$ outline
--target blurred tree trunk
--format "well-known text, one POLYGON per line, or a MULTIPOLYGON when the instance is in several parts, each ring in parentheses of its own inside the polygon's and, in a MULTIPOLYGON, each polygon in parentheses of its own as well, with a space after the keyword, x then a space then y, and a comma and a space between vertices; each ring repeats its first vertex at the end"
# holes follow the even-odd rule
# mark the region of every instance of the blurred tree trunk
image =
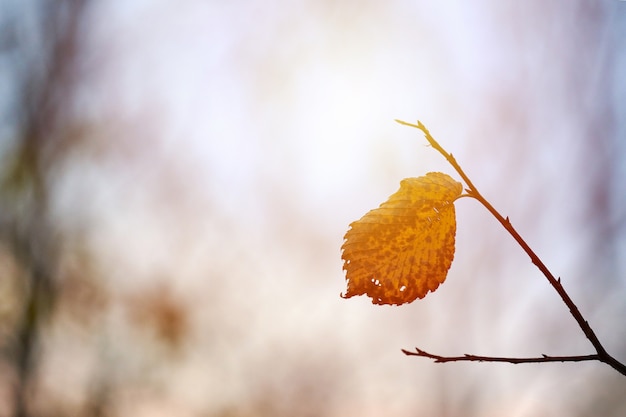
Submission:
POLYGON ((10 75, 17 88, 11 102, 14 117, 12 149, 2 172, 0 193, 1 198, 0 237, 6 241, 23 270, 21 310, 16 329, 11 359, 16 367, 14 416, 26 416, 31 414, 29 407, 37 372, 42 327, 53 312, 57 292, 55 278, 56 261, 59 247, 49 207, 51 187, 55 162, 66 149, 64 145, 63 130, 76 80, 76 59, 78 55, 80 24, 86 1, 80 0, 44 1, 8 6, 14 17, 11 25, 4 26, 2 36, 9 40, 6 51, 12 55, 10 75))

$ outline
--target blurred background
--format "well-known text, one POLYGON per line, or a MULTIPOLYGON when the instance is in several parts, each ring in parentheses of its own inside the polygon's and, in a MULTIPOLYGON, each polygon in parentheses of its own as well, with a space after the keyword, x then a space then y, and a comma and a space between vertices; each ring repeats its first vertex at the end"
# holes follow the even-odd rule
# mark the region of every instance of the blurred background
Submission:
POLYGON ((454 172, 417 130, 395 124, 392 119, 421 120, 448 151, 452 152, 479 189, 513 224, 561 281, 612 355, 626 362, 626 2, 614 0, 499 1, 191 1, 0 0, 0 416, 223 416, 625 416, 626 378, 601 363, 518 365, 479 363, 435 364, 426 359, 405 357, 399 349, 419 347, 433 353, 521 356, 588 354, 594 352, 561 300, 506 232, 472 199, 457 201, 457 252, 446 282, 433 294, 403 307, 373 306, 367 297, 339 298, 345 286, 340 249, 348 224, 386 200, 404 178, 435 171, 454 172))

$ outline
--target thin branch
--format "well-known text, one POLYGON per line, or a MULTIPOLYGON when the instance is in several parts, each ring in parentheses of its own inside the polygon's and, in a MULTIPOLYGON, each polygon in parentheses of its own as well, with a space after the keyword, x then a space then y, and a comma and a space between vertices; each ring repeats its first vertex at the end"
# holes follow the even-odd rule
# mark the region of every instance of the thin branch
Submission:
POLYGON ((408 356, 418 356, 432 359, 437 363, 464 361, 493 362, 502 362, 515 364, 526 363, 564 362, 576 362, 600 360, 599 355, 595 354, 590 355, 568 356, 549 356, 544 354, 540 357, 519 358, 509 357, 495 357, 466 354, 462 356, 442 356, 429 353, 416 347, 414 352, 402 349, 403 353, 408 356))
POLYGON ((555 278, 554 276, 511 224, 508 217, 502 216, 479 192, 472 182, 459 165, 453 156, 442 148, 439 144, 430 134, 427 128, 419 121, 417 125, 409 123, 396 119, 397 123, 416 128, 422 131, 430 145, 443 155, 444 157, 459 174, 468 187, 466 191, 472 197, 479 201, 503 226, 529 256, 533 264, 539 269, 559 295, 580 327, 587 339, 591 342, 597 353, 595 360, 606 363, 620 373, 626 376, 626 366, 608 354, 589 324, 584 318, 576 305, 569 296, 562 285, 559 278, 555 278))

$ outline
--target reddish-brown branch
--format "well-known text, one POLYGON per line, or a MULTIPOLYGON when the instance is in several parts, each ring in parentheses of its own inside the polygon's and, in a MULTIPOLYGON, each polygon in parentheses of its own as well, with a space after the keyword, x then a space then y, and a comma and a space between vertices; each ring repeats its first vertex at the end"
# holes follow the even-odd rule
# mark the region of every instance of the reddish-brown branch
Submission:
POLYGON ((576 362, 600 360, 599 355, 595 354, 590 355, 568 356, 551 356, 543 354, 542 356, 538 357, 517 358, 511 357, 495 357, 466 354, 462 356, 442 356, 429 353, 416 347, 415 352, 402 349, 402 352, 408 356, 418 356, 433 359, 436 363, 440 363, 462 361, 493 362, 502 362, 515 364, 528 363, 562 362, 576 362))
MULTIPOLYGON (((608 354, 590 325, 584 318, 576 305, 565 290, 559 279, 554 276, 511 224, 508 218, 501 215, 479 192, 452 155, 443 149, 439 144, 430 134, 427 128, 419 121, 417 125, 398 120, 398 123, 416 128, 422 131, 430 145, 443 155, 467 185, 466 193, 481 203, 503 226, 529 256, 532 262, 539 269, 559 295, 587 338, 596 350, 597 355, 577 356, 572 356, 564 358, 587 358, 577 360, 597 360, 607 364, 626 377, 626 365, 617 360, 608 354)), ((424 356, 436 359, 435 355, 425 354, 426 352, 417 349, 418 354, 411 353, 415 356, 424 356)), ((525 360, 512 363, 538 362, 552 362, 556 360, 525 360)), ((513 358, 492 358, 490 361, 511 362, 503 359, 515 359, 513 358)), ((488 357, 470 356, 458 357, 460 358, 473 357, 486 362, 488 357)), ((447 362, 443 356, 435 362, 447 362)), ((560 358, 547 356, 545 358, 560 358)))

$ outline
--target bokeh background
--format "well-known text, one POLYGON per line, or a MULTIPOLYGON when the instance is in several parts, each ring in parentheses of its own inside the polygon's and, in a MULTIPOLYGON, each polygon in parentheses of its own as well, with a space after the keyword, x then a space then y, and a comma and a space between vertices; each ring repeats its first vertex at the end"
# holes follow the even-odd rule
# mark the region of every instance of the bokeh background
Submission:
POLYGON ((433 353, 520 356, 587 354, 593 350, 560 299, 511 238, 474 200, 457 201, 457 252, 447 280, 434 294, 403 307, 373 306, 366 297, 340 299, 345 286, 340 249, 347 226, 395 192, 401 179, 435 171, 454 172, 418 131, 392 122, 422 120, 444 147, 453 153, 482 193, 515 225, 569 292, 610 353, 624 362, 626 353, 626 2, 614 0, 496 1, 199 1, 1 0, 0 17, 0 416, 466 416, 625 416, 626 379, 603 363, 524 365, 473 363, 435 364, 426 359, 405 357, 399 349, 418 346, 433 353))

